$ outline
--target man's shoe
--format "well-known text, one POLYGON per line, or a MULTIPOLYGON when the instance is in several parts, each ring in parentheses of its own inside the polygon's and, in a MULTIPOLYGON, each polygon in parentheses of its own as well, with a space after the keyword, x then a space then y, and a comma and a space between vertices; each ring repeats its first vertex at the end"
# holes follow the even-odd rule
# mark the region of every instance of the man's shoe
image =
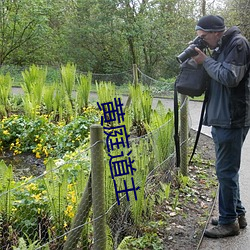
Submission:
POLYGON ((244 229, 247 225, 247 223, 245 215, 243 214, 244 215, 240 215, 238 218, 239 227, 242 229, 244 229))
MULTIPOLYGON (((247 225, 247 223, 246 219, 245 214, 241 214, 243 215, 238 216, 238 221, 240 229, 244 229, 247 225)), ((218 226, 218 219, 216 218, 212 218, 211 220, 211 224, 216 226, 217 224, 218 226)))
POLYGON ((210 238, 221 238, 230 236, 234 236, 239 235, 240 231, 238 222, 235 222, 231 224, 222 225, 224 224, 218 224, 218 225, 211 228, 205 230, 204 235, 210 238))

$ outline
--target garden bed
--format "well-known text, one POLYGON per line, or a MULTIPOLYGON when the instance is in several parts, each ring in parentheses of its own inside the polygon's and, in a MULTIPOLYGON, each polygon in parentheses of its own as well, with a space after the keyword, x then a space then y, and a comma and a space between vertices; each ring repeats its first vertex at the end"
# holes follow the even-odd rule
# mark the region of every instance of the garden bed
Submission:
MULTIPOLYGON (((197 150, 198 157, 195 157, 194 163, 189 168, 189 172, 188 174, 192 181, 192 184, 181 191, 179 195, 179 203, 178 208, 175 212, 170 205, 166 204, 165 209, 163 205, 159 209, 167 214, 168 220, 167 218, 168 223, 167 227, 159 229, 164 237, 163 239, 164 245, 163 249, 176 250, 184 249, 189 250, 198 249, 200 243, 202 239, 204 230, 215 200, 217 189, 217 182, 215 174, 214 161, 215 157, 214 152, 214 147, 212 139, 206 136, 201 134, 197 150)), ((191 130, 191 136, 194 136, 194 132, 191 130)))

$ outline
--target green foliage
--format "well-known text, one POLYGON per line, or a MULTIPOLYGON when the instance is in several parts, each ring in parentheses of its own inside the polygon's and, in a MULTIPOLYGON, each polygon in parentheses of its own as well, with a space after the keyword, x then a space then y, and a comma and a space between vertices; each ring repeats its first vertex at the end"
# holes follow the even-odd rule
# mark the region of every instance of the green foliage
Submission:
MULTIPOLYGON (((44 178, 36 183, 31 183, 27 180, 22 183, 23 188, 13 193, 16 199, 14 203, 15 210, 14 215, 18 228, 22 228, 29 224, 28 229, 23 229, 23 239, 26 233, 35 243, 37 238, 37 218, 43 217, 56 227, 49 227, 49 234, 55 236, 63 235, 69 227, 76 210, 78 200, 86 184, 87 177, 89 173, 89 155, 78 149, 88 145, 90 125, 99 121, 100 117, 99 111, 88 105, 81 113, 75 109, 78 105, 76 100, 71 99, 74 87, 75 73, 75 67, 69 64, 62 71, 64 78, 64 83, 55 83, 45 92, 47 96, 43 95, 39 105, 39 112, 51 112, 45 115, 36 114, 36 116, 22 115, 15 115, 2 119, 0 123, 0 146, 2 151, 12 150, 15 155, 24 152, 34 152, 37 158, 45 157, 47 161, 44 178), (63 157, 63 160, 54 162, 49 156, 63 157)), ((129 151, 131 150, 131 157, 134 162, 133 167, 137 169, 134 174, 135 185, 141 187, 137 192, 137 200, 130 193, 130 201, 124 204, 129 207, 126 211, 131 218, 135 226, 139 227, 151 212, 153 206, 152 202, 146 194, 146 181, 152 164, 165 160, 171 152, 171 139, 173 126, 171 112, 166 112, 162 104, 158 104, 157 109, 152 112, 152 97, 148 89, 144 90, 141 84, 132 88, 132 102, 134 106, 130 106, 125 115, 125 123, 129 132, 135 121, 146 127, 149 132, 149 136, 135 140, 130 144, 131 148, 123 152, 127 160, 129 151), (169 140, 170 146, 165 146, 169 140)), ((36 82, 39 69, 34 66, 23 73, 25 81, 24 90, 31 97, 35 91, 40 98, 42 88, 35 88, 32 83, 36 82)), ((115 86, 111 82, 96 84, 100 104, 113 101, 116 96, 115 86)), ((110 177, 110 172, 106 172, 105 181, 107 209, 115 202, 114 187, 113 181, 110 177)), ((135 248, 139 249, 147 246, 150 239, 156 248, 161 246, 156 237, 146 235, 143 239, 138 239, 135 248)), ((86 93, 85 104, 86 106, 90 87, 91 78, 89 74, 87 79, 83 79, 76 91, 82 94, 86 93)), ((118 189, 124 188, 124 178, 117 178, 118 189)), ((131 184, 131 176, 126 175, 125 179, 130 187, 131 184)), ((118 214, 123 213, 123 205, 116 210, 118 214)), ((121 149, 114 152, 121 155, 121 149)), ((58 244, 63 244, 63 238, 58 244)), ((166 199, 169 194, 165 191, 166 199)), ((105 171, 110 170, 107 166, 105 171)))
POLYGON ((152 96, 149 90, 147 89, 144 90, 144 88, 142 84, 138 84, 136 85, 129 85, 130 94, 132 103, 132 109, 133 113, 134 123, 138 125, 144 122, 146 123, 150 123, 151 112, 152 106, 152 96))
POLYGON ((58 230, 63 228, 64 218, 64 212, 66 209, 67 205, 68 179, 66 172, 57 171, 53 170, 57 167, 56 166, 53 160, 51 159, 47 162, 46 167, 46 178, 44 178, 44 183, 48 194, 49 204, 50 210, 53 217, 53 219, 56 223, 56 225, 55 225, 57 229, 58 230))
POLYGON ((49 116, 37 116, 35 120, 24 116, 18 116, 14 115, 8 118, 2 119, 0 122, 0 148, 2 151, 9 150, 13 151, 14 155, 24 152, 33 152, 37 158, 62 155, 68 151, 72 151, 82 143, 86 141, 88 138, 90 126, 98 121, 99 117, 99 112, 91 107, 88 107, 83 114, 67 124, 64 122, 57 124, 51 122, 49 116))
POLYGON ((169 156, 173 150, 174 145, 173 138, 172 138, 174 126, 173 117, 173 112, 169 110, 170 111, 166 111, 164 105, 159 101, 156 108, 152 113, 151 118, 151 123, 145 125, 148 132, 148 133, 152 132, 151 136, 152 140, 153 150, 154 148, 155 159, 160 163, 167 159, 168 155, 169 156))
POLYGON ((43 69, 37 66, 33 65, 29 68, 29 70, 22 71, 22 74, 24 81, 21 85, 23 90, 24 90, 24 96, 23 100, 24 104, 24 110, 27 116, 34 118, 37 114, 37 112, 39 113, 40 106, 42 101, 43 93, 44 86, 46 81, 47 69, 43 69))
POLYGON ((32 176, 28 177, 24 177, 15 184, 16 189, 11 191, 15 199, 13 205, 13 210, 12 217, 14 221, 13 225, 16 230, 22 229, 21 235, 26 238, 25 236, 28 235, 30 240, 35 240, 38 233, 37 226, 43 218, 49 220, 49 213, 48 198, 46 193, 45 188, 40 178, 36 181, 34 181, 32 176))
POLYGON ((140 186, 140 188, 137 192, 137 200, 133 199, 131 199, 130 203, 131 213, 132 211, 132 216, 136 225, 140 225, 144 217, 143 218, 143 213, 146 214, 146 211, 148 207, 147 200, 145 199, 146 189, 146 183, 147 177, 149 173, 149 164, 153 157, 149 149, 148 141, 141 138, 139 142, 137 143, 132 144, 132 145, 131 149, 133 153, 133 157, 132 155, 134 162, 132 166, 136 168, 136 172, 134 174, 135 184, 139 186, 140 186))
MULTIPOLYGON (((23 237, 20 237, 18 240, 18 246, 13 246, 13 250, 34 250, 39 248, 40 246, 40 244, 38 240, 37 240, 33 242, 29 237, 30 236, 25 235, 27 239, 27 243, 23 237)), ((49 249, 48 245, 47 247, 43 247, 44 250, 49 250, 49 249)))
POLYGON ((162 182, 160 183, 161 189, 160 191, 159 191, 161 199, 161 203, 163 200, 168 200, 171 192, 171 182, 166 184, 167 183, 162 183, 162 182))
POLYGON ((43 101, 46 109, 46 113, 50 114, 51 113, 52 113, 54 106, 54 95, 56 86, 54 83, 53 85, 47 86, 46 87, 44 90, 44 92, 43 101))
POLYGON ((67 62, 66 66, 61 66, 61 70, 62 84, 63 88, 64 88, 69 99, 72 100, 72 92, 74 88, 76 79, 76 66, 74 64, 68 63, 67 62))
POLYGON ((129 236, 125 237, 121 243, 119 245, 117 249, 118 250, 140 249, 146 249, 163 250, 163 243, 162 241, 156 233, 145 233, 144 235, 138 238, 133 238, 135 237, 129 236))
MULTIPOLYGON (((122 2, 118 4, 114 1, 85 0, 77 1, 46 1, 42 0, 34 1, 23 0, 14 2, 4 1, 0 4, 3 11, 0 29, 3 39, 2 43, 3 47, 0 59, 0 64, 7 63, 22 65, 30 65, 34 63, 56 65, 70 61, 79 65, 80 70, 85 72, 90 71, 102 73, 120 72, 131 68, 132 63, 138 64, 143 71, 148 75, 155 78, 163 77, 174 77, 178 72, 178 64, 175 58, 187 45, 188 41, 192 40, 195 35, 194 27, 198 16, 202 16, 201 10, 197 12, 197 1, 163 0, 131 2, 127 4, 122 2), (67 5, 67 11, 64 10, 67 5)), ((234 25, 247 19, 247 11, 239 5, 245 4, 241 2, 237 4, 230 1, 221 9, 219 5, 208 3, 205 7, 208 13, 220 14, 223 10, 228 19, 233 16, 234 25), (232 4, 235 8, 228 9, 232 4)))
POLYGON ((8 73, 5 75, 0 75, 0 116, 7 116, 7 115, 9 108, 9 103, 8 99, 11 93, 12 80, 10 74, 8 73))
POLYGON ((85 75, 81 74, 78 80, 79 84, 77 88, 77 95, 76 100, 77 106, 79 111, 77 112, 81 112, 82 109, 88 107, 89 97, 90 92, 91 88, 92 79, 92 75, 89 71, 87 75, 85 75))
POLYGON ((112 101, 117 97, 115 84, 114 84, 111 82, 102 82, 104 81, 100 82, 101 83, 96 82, 96 87, 98 98, 100 104, 110 102, 112 101))
POLYGON ((46 25, 47 19, 44 15, 47 11, 47 5, 42 1, 35 1, 31 2, 27 0, 20 1, 15 1, 15 3, 7 1, 1 1, 0 7, 2 11, 2 15, 0 29, 2 40, 1 39, 2 47, 0 61, 1 66, 5 61, 10 61, 16 64, 21 64, 26 61, 27 61, 28 56, 31 60, 32 56, 33 51, 33 59, 34 57, 35 51, 41 49, 48 42, 46 38, 49 27, 46 25))
POLYGON ((5 216, 5 219, 7 223, 8 221, 9 223, 12 212, 13 200, 13 196, 11 192, 10 191, 13 187, 14 182, 12 166, 10 165, 9 164, 8 168, 2 159, 0 162, 0 214, 5 216))

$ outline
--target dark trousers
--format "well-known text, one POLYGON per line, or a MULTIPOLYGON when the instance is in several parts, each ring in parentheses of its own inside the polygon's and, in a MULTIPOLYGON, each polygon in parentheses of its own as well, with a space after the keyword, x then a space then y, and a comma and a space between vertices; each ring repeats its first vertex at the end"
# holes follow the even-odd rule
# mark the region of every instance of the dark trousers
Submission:
POLYGON ((216 172, 219 183, 219 224, 229 224, 234 222, 238 216, 245 213, 245 209, 242 204, 240 199, 239 178, 239 173, 241 158, 241 154, 242 146, 248 132, 249 127, 231 129, 227 129, 219 127, 212 127, 212 136, 215 144, 216 162, 216 172))

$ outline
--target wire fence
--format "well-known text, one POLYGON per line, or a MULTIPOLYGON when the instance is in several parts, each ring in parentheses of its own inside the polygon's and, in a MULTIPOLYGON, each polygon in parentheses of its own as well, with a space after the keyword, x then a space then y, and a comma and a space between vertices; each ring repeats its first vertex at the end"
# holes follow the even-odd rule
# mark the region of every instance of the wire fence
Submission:
MULTIPOLYGON (((110 170, 111 154, 108 150, 107 140, 97 136, 88 148, 79 149, 74 153, 78 157, 61 159, 57 161, 50 159, 42 166, 43 173, 37 176, 32 176, 19 179, 20 186, 12 188, 16 180, 14 170, 2 161, 0 168, 0 207, 1 211, 0 218, 0 243, 1 249, 98 249, 124 249, 120 247, 127 242, 125 241, 144 233, 138 227, 139 223, 154 217, 154 207, 161 197, 162 186, 171 182, 173 177, 176 173, 175 164, 173 115, 170 115, 168 120, 156 129, 151 132, 139 137, 130 136, 128 140, 129 148, 115 151, 117 155, 126 155, 126 159, 131 158, 130 171, 132 168, 132 155, 135 167, 134 174, 112 179, 110 170)), ((142 83, 148 85, 159 84, 159 82, 145 75, 139 70, 142 83)), ((186 109, 187 99, 185 99, 179 110, 186 109)), ((106 81, 100 75, 96 75, 95 79, 106 81)), ((184 138, 182 145, 186 143, 184 138)), ((173 90, 169 86, 169 91, 173 90)), ((90 136, 95 136, 96 132, 90 136)))

